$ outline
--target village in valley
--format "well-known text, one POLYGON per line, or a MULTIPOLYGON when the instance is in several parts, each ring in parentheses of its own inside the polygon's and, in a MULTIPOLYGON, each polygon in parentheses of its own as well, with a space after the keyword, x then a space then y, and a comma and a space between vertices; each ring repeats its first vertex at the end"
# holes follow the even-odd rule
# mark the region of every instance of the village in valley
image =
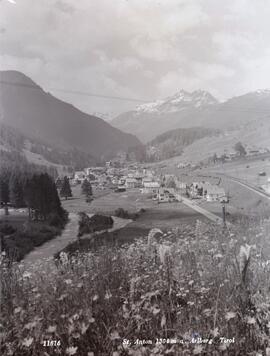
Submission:
MULTIPOLYGON (((237 149, 230 152, 226 150, 219 157, 216 153, 206 161, 195 164, 178 160, 153 163, 141 163, 128 159, 128 155, 123 152, 119 152, 114 159, 108 161, 101 167, 87 167, 82 170, 67 175, 71 189, 75 192, 79 191, 84 181, 88 181, 92 187, 93 193, 91 203, 87 209, 95 211, 96 204, 103 196, 103 205, 99 204, 99 213, 108 212, 111 196, 114 203, 111 209, 123 206, 122 196, 127 197, 130 202, 135 199, 141 206, 156 209, 160 204, 168 209, 174 209, 178 214, 181 221, 181 210, 184 204, 197 213, 193 217, 194 221, 208 216, 202 213, 209 212, 218 218, 215 220, 226 224, 227 219, 231 220, 240 216, 243 212, 250 213, 249 204, 246 204, 247 210, 242 210, 245 203, 245 192, 238 197, 237 195, 241 189, 240 184, 245 184, 247 189, 254 189, 252 203, 258 193, 265 196, 265 208, 270 185, 269 170, 264 171, 265 163, 269 161, 269 149, 256 149, 246 147, 244 156, 237 149), (201 207, 200 214, 196 210, 197 205, 201 207), (233 169, 234 176, 230 175, 233 169)), ((56 184, 61 186, 63 175, 56 178, 56 184)), ((133 210, 137 208, 131 206, 133 210)))

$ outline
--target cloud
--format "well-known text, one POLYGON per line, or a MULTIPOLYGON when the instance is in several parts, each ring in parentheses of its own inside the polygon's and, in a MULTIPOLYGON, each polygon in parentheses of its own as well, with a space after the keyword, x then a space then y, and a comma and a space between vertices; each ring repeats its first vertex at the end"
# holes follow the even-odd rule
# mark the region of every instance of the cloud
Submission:
POLYGON ((61 11, 65 13, 71 14, 75 11, 74 7, 70 5, 70 4, 66 2, 61 0, 57 0, 55 4, 55 7, 61 11))
MULTIPOLYGON (((96 92, 100 94, 118 96, 129 96, 148 100, 170 95, 182 88, 187 90, 206 89, 221 98, 244 93, 257 87, 270 86, 268 81, 270 37, 269 19, 270 15, 270 3, 264 0, 229 0, 223 3, 212 0, 111 0, 48 0, 44 1, 24 0, 11 7, 7 1, 1 1, 1 34, 0 63, 2 68, 14 68, 24 72, 46 88, 51 87, 96 92)), ((106 110, 118 112, 131 108, 135 104, 65 95, 63 98, 88 111, 102 111, 106 110)))

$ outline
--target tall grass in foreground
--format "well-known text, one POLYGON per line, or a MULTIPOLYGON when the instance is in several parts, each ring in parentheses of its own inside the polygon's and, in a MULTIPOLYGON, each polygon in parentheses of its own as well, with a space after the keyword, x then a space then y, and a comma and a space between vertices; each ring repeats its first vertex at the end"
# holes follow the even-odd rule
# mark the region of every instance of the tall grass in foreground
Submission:
POLYGON ((136 356, 145 355, 270 355, 270 258, 269 223, 265 222, 263 226, 246 228, 245 234, 235 228, 224 232, 220 228, 198 222, 195 226, 183 226, 161 236, 160 241, 152 234, 127 246, 117 247, 103 247, 94 253, 82 253, 70 259, 64 253, 60 267, 56 267, 52 261, 43 262, 27 270, 23 264, 17 264, 10 268, 6 267, 2 259, 2 297, 1 320, 2 355, 78 355, 83 356, 104 355, 109 356, 132 355, 136 356), (232 343, 222 342, 220 338, 235 339, 232 343), (55 346, 47 346, 50 339, 55 346))

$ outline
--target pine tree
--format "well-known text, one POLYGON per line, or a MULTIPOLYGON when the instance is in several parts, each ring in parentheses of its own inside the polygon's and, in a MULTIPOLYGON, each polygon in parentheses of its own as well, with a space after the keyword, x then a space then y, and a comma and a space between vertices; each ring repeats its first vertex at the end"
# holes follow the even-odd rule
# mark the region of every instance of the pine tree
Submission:
POLYGON ((56 187, 57 189, 61 189, 63 182, 61 178, 59 176, 56 180, 55 185, 56 183, 56 187))
POLYGON ((18 175, 14 174, 13 174, 9 182, 10 201, 11 205, 15 207, 16 208, 24 207, 25 205, 23 187, 23 183, 22 179, 20 179, 18 175))
POLYGON ((90 182, 86 179, 84 179, 84 180, 81 187, 81 192, 86 198, 86 202, 91 202, 93 193, 92 192, 92 186, 90 182))
POLYGON ((69 182, 69 180, 66 175, 63 180, 63 182, 62 186, 60 190, 60 195, 61 197, 65 197, 66 201, 68 197, 72 197, 72 193, 71 188, 69 182))
POLYGON ((46 220, 50 214, 54 213, 60 217, 63 217, 64 210, 62 209, 55 183, 50 176, 46 172, 41 174, 34 174, 31 178, 27 180, 24 192, 26 202, 30 213, 30 210, 34 210, 36 220, 42 218, 46 220))
POLYGON ((9 193, 9 177, 8 172, 1 172, 0 179, 0 201, 2 205, 3 203, 5 210, 5 215, 7 215, 9 214, 8 209, 8 204, 10 200, 9 193))

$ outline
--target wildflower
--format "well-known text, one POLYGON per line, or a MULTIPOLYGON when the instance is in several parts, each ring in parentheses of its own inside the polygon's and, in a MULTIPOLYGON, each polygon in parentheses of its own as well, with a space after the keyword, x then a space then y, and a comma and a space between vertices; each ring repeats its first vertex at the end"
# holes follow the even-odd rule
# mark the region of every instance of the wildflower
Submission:
POLYGON ((24 327, 24 329, 29 329, 27 330, 34 328, 37 324, 37 322, 35 321, 33 322, 27 323, 24 327))
POLYGON ((199 355, 198 354, 202 353, 203 349, 204 348, 200 345, 196 345, 193 351, 194 356, 195 355, 199 355))
POLYGON ((152 312, 155 316, 156 315, 160 312, 160 309, 155 306, 152 308, 152 312))
POLYGON ((75 355, 77 351, 78 347, 70 346, 72 347, 68 347, 66 350, 66 353, 69 355, 75 355))
POLYGON ((120 339, 119 333, 117 331, 113 331, 110 335, 110 339, 113 340, 120 339))
POLYGON ((152 228, 148 234, 148 246, 151 246, 155 241, 155 239, 158 234, 161 234, 162 236, 163 232, 161 230, 157 228, 153 228, 153 230, 152 228))
POLYGON ((79 319, 79 315, 77 313, 75 314, 71 317, 73 320, 78 320, 79 319))
POLYGON ((62 251, 60 254, 60 262, 61 260, 62 264, 66 264, 68 262, 68 258, 67 253, 66 253, 62 251))
POLYGON ((234 312, 227 312, 225 316, 225 318, 228 322, 231 318, 232 320, 236 315, 236 313, 234 312))
POLYGON ((22 311, 22 308, 20 307, 18 307, 14 309, 14 313, 16 314, 22 311))
POLYGON ((29 338, 27 338, 23 340, 22 345, 26 347, 30 347, 33 342, 34 339, 31 337, 29 338))
POLYGON ((68 328, 68 332, 70 336, 75 329, 75 326, 73 324, 69 324, 68 328))
POLYGON ((56 326, 49 326, 47 330, 47 332, 52 333, 54 333, 56 330, 56 326))
POLYGON ((29 272, 24 272, 23 275, 23 279, 29 278, 33 275, 29 272))
POLYGON ((171 247, 166 245, 160 245, 159 250, 159 254, 160 260, 162 264, 165 264, 166 259, 168 258, 171 250, 171 247))
POLYGON ((99 300, 98 299, 98 295, 94 295, 93 297, 93 301, 99 300))
POLYGON ((242 273, 247 263, 250 258, 250 254, 251 246, 246 243, 247 244, 243 245, 240 247, 239 258, 240 269, 241 273, 242 273))
POLYGON ((88 328, 88 327, 84 322, 81 327, 81 331, 83 335, 85 334, 88 328))
POLYGON ((90 323, 94 323, 95 322, 95 318, 91 317, 89 320, 90 323))
POLYGON ((60 301, 64 300, 67 296, 67 294, 63 294, 56 300, 60 301))
POLYGON ((113 295, 109 292, 111 291, 106 291, 105 298, 106 299, 110 299, 112 296, 113 295))
POLYGON ((65 280, 63 281, 68 285, 72 284, 72 280, 70 279, 65 280))
POLYGON ((255 318, 253 317, 248 317, 247 320, 247 324, 254 325, 256 322, 255 318))
POLYGON ((203 309, 203 313, 207 316, 210 316, 211 314, 211 309, 206 309, 204 311, 203 309))
POLYGON ((166 325, 166 316, 163 314, 161 321, 161 328, 164 328, 166 325))
POLYGON ((225 351, 227 348, 229 344, 227 343, 222 343, 219 348, 221 351, 225 351))
POLYGON ((73 333, 72 336, 73 338, 78 339, 80 338, 80 333, 76 332, 77 333, 73 333))

